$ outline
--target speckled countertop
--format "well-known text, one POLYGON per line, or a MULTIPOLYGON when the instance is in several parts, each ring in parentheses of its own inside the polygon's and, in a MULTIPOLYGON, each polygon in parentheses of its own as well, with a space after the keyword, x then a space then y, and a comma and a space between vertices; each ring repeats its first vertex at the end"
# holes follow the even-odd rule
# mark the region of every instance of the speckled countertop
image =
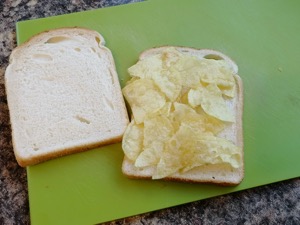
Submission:
MULTIPOLYGON (((16 45, 15 22, 23 20, 45 17, 115 5, 141 1, 139 0, 114 0, 110 1, 102 0, 97 1, 87 0, 56 0, 52 1, 24 0, 5 0, 0 2, 0 117, 0 168, 1 172, 0 179, 0 224, 30 224, 26 170, 18 166, 13 155, 8 111, 4 85, 4 73, 8 63, 8 58, 12 50, 16 45)), ((292 225, 300 224, 300 178, 294 179, 235 193, 187 204, 108 223, 106 224, 222 224, 288 224, 292 225)))

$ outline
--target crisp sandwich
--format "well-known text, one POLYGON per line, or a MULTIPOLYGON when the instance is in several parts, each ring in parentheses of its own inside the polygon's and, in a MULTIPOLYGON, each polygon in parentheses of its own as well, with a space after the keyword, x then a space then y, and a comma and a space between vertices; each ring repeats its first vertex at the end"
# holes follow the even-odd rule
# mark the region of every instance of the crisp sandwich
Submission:
POLYGON ((122 147, 125 154, 122 167, 123 173, 129 177, 134 178, 163 179, 180 181, 216 183, 226 185, 236 185, 242 181, 244 173, 242 122, 242 107, 243 103, 241 78, 237 75, 238 67, 230 58, 219 52, 211 50, 202 50, 180 47, 162 47, 148 50, 143 52, 138 62, 127 70, 132 78, 122 90, 124 96, 131 108, 132 114, 132 119, 123 136, 122 147))

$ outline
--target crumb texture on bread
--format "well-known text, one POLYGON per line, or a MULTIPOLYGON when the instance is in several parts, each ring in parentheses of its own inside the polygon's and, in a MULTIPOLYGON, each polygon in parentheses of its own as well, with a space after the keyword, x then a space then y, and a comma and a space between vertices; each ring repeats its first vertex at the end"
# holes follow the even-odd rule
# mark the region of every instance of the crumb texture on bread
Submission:
MULTIPOLYGON (((234 89, 235 93, 234 97, 225 99, 226 106, 233 112, 234 119, 233 123, 228 123, 226 127, 216 136, 228 140, 241 149, 241 166, 237 168, 234 168, 226 163, 218 164, 209 164, 196 167, 183 173, 177 172, 169 176, 162 178, 165 180, 199 183, 213 183, 221 185, 237 185, 243 180, 244 174, 244 160, 242 118, 243 108, 243 90, 242 81, 238 74, 238 67, 236 63, 226 55, 218 51, 209 49, 197 49, 185 47, 169 46, 164 46, 146 50, 140 55, 139 60, 143 60, 147 58, 161 53, 170 47, 173 48, 182 53, 194 56, 199 59, 205 59, 224 60, 230 68, 233 73, 235 84, 236 84, 234 89)), ((151 179, 155 173, 156 166, 136 167, 135 162, 125 156, 122 165, 122 172, 130 178, 137 179, 151 179)))
POLYGON ((15 155, 21 167, 38 163, 55 157, 89 149, 93 147, 120 141, 128 122, 127 113, 122 94, 112 55, 109 49, 104 46, 105 40, 98 32, 82 28, 62 28, 48 31, 38 34, 25 43, 15 49, 10 56, 10 63, 5 74, 5 82, 12 129, 12 135, 15 155))

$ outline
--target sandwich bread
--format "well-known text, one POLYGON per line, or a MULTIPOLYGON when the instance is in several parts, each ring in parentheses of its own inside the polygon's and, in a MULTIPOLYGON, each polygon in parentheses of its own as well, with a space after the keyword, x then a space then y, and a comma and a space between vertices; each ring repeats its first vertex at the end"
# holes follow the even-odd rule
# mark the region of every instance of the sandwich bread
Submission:
POLYGON ((5 74, 5 83, 11 123, 14 152, 19 165, 24 167, 65 155, 120 141, 128 123, 128 117, 111 51, 105 47, 105 40, 98 32, 83 28, 60 28, 41 33, 33 37, 12 51, 10 58, 10 62, 5 74))

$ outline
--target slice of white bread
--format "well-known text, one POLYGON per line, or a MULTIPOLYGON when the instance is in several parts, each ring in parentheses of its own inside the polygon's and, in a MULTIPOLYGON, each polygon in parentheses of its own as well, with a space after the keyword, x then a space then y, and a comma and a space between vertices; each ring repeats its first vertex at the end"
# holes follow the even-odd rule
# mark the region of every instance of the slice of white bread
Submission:
POLYGON ((26 166, 36 164, 54 158, 111 143, 120 142, 125 129, 129 121, 116 70, 113 57, 110 50, 104 46, 105 40, 98 32, 83 28, 60 28, 41 33, 33 37, 23 44, 13 50, 10 57, 10 63, 6 70, 5 77, 5 83, 12 130, 12 138, 15 156, 20 166, 26 166))
MULTIPOLYGON (((197 167, 191 170, 181 174, 177 173, 162 179, 167 180, 200 183, 213 183, 221 185, 236 185, 240 183, 244 176, 244 166, 243 133, 242 124, 243 102, 243 87, 241 78, 237 75, 238 71, 238 67, 236 63, 223 53, 214 50, 206 49, 198 49, 183 47, 174 47, 182 53, 193 55, 200 59, 204 58, 217 60, 222 59, 228 63, 234 73, 234 77, 236 81, 236 96, 232 99, 227 99, 226 102, 227 106, 234 111, 235 122, 229 125, 222 131, 218 135, 218 137, 222 137, 231 141, 236 145, 241 148, 242 162, 241 161, 242 166, 236 169, 226 164, 204 165, 206 166, 197 167)), ((125 155, 122 166, 122 172, 130 178, 151 179, 156 167, 138 168, 134 166, 134 161, 129 160, 125 155)), ((139 59, 141 60, 145 58, 159 53, 171 46, 167 46, 150 49, 145 51, 141 54, 139 59)))

